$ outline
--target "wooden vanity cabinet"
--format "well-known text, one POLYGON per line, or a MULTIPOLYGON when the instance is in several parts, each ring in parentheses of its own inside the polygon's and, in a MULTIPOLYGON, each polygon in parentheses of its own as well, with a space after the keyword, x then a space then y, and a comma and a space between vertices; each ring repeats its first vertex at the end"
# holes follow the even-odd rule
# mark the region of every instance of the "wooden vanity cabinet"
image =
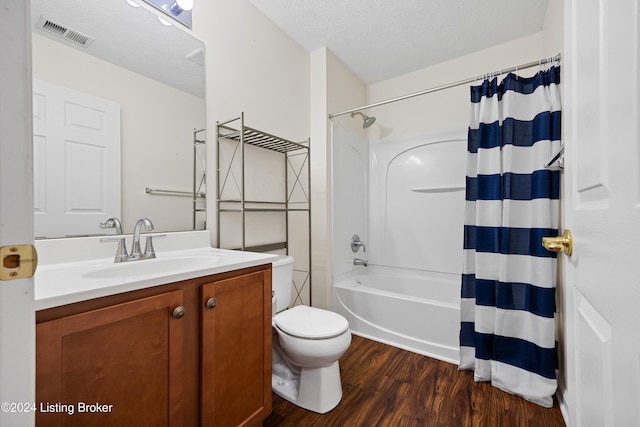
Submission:
POLYGON ((202 397, 203 401, 201 418, 203 426, 259 426, 271 411, 271 275, 264 272, 255 273, 214 282, 202 286, 202 397))
POLYGON ((132 425, 130 420, 142 420, 141 426, 180 425, 183 417, 184 347, 183 343, 184 321, 173 317, 172 311, 183 304, 182 291, 178 290, 36 324, 36 366, 37 424, 44 426, 73 426, 102 425, 132 425))
POLYGON ((36 312, 36 426, 219 426, 223 427, 259 425, 271 411, 271 264, 184 281, 44 310, 36 312), (184 307, 186 311, 182 317, 177 307, 184 307), (215 298, 215 307, 211 307, 211 298, 215 298))

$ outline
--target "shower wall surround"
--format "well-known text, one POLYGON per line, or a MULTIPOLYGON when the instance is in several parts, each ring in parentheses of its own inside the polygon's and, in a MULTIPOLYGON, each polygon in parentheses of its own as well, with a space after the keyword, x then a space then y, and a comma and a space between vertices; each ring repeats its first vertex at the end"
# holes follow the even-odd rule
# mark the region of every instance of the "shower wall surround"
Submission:
POLYGON ((363 136, 350 131, 338 125, 332 124, 332 155, 333 233, 333 275, 338 276, 349 272, 354 268, 353 261, 354 257, 365 259, 369 255, 361 249, 357 253, 353 253, 350 245, 352 236, 357 233, 368 248, 369 243, 367 226, 368 222, 369 141, 363 136))
POLYGON ((372 143, 370 150, 370 206, 369 213, 370 243, 370 263, 377 265, 459 275, 462 263, 462 236, 464 213, 464 196, 466 161, 466 128, 402 137, 390 137, 372 143))
POLYGON ((401 137, 395 136, 370 143, 362 136, 334 124, 332 128, 333 136, 333 205, 334 277, 353 270, 353 257, 367 258, 371 265, 457 275, 461 273, 466 157, 466 129, 461 128, 401 137), (352 234, 358 234, 367 246, 367 253, 354 254, 349 247, 352 234))

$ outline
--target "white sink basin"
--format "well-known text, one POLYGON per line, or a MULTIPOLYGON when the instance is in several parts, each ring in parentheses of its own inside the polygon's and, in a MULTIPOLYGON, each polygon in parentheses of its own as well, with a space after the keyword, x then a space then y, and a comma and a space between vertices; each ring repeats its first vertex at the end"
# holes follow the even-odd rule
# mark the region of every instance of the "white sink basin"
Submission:
POLYGON ((157 259, 113 263, 115 248, 101 242, 102 236, 68 239, 48 239, 36 241, 40 260, 35 276, 34 295, 36 311, 127 292, 248 268, 272 262, 277 257, 274 255, 215 248, 210 246, 210 232, 206 230, 184 232, 169 232, 166 239, 160 240, 156 244, 157 259))
POLYGON ((217 255, 209 255, 205 256, 160 258, 132 261, 121 263, 117 263, 105 268, 100 268, 83 274, 82 277, 99 279, 108 278, 133 277, 165 274, 174 272, 193 271, 210 267, 215 266, 218 262, 221 256, 217 255))

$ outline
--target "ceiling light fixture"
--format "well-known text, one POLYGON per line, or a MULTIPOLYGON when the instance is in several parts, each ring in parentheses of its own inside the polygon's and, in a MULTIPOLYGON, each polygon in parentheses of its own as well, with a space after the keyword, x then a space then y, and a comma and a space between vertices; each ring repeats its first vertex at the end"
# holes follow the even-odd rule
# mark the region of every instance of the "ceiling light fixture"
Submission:
POLYGON ((175 0, 169 7, 168 5, 168 10, 175 16, 179 15, 183 12, 192 10, 194 2, 193 0, 175 0))
POLYGON ((161 24, 168 27, 172 26, 172 23, 163 18, 159 16, 158 15, 158 19, 161 24))
POLYGON ((194 0, 143 0, 147 3, 153 6, 168 16, 178 21, 191 29, 192 23, 192 10, 194 6, 194 0))

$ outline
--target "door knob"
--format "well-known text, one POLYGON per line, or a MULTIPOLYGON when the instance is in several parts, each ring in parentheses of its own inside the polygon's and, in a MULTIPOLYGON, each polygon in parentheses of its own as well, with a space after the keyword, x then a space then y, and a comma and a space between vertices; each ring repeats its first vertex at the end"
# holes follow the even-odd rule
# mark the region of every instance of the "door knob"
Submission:
POLYGON ((552 237, 542 237, 542 244, 544 248, 550 251, 556 252, 560 252, 564 251, 566 255, 571 256, 572 254, 572 236, 571 231, 567 229, 562 236, 552 237))

